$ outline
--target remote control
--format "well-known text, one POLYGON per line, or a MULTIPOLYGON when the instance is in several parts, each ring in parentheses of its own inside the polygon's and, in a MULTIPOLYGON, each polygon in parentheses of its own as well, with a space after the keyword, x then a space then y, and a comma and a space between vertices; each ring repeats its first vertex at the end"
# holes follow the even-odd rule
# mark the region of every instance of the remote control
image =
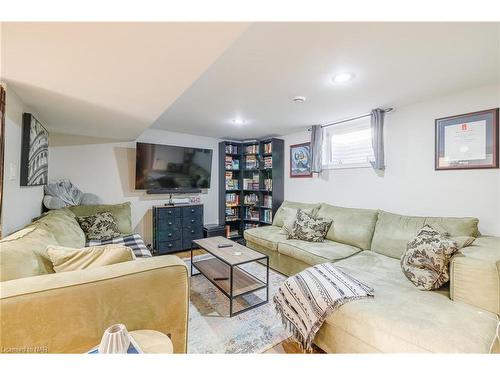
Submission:
POLYGON ((222 248, 231 247, 234 245, 232 244, 220 244, 219 243, 218 248, 222 248))

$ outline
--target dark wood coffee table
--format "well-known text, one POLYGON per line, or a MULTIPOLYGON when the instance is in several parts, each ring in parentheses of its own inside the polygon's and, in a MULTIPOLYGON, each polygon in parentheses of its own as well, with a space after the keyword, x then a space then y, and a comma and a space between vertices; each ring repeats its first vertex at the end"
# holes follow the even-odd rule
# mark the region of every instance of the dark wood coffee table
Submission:
POLYGON ((192 241, 191 254, 191 276, 202 274, 228 298, 230 303, 230 317, 234 316, 269 302, 269 258, 268 256, 246 247, 224 237, 219 236, 195 240, 192 241), (255 292, 266 288, 266 300, 242 309, 233 313, 233 302, 235 298, 251 293, 255 292), (265 261, 266 273, 266 281, 261 280, 239 266, 253 262, 260 262, 262 265, 262 261, 265 261), (193 261, 193 250, 197 248, 201 248, 214 257, 193 261), (199 273, 193 275, 193 267, 197 269, 199 273), (224 244, 233 245, 230 247, 218 247, 224 244))

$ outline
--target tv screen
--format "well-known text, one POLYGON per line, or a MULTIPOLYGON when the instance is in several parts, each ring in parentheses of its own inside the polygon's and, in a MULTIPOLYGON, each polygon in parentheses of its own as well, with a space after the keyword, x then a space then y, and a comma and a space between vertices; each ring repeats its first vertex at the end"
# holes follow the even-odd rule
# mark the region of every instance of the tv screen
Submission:
POLYGON ((138 142, 136 146, 136 176, 135 189, 158 190, 175 190, 204 189, 210 187, 212 156, 212 150, 206 149, 144 143, 138 142))

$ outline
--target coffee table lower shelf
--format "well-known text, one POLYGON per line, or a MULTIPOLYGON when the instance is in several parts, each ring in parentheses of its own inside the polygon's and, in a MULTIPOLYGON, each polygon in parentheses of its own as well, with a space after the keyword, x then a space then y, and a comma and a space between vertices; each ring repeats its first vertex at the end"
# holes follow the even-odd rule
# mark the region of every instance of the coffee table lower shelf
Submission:
POLYGON ((265 261, 266 273, 266 281, 263 281, 240 267, 239 266, 250 262, 243 263, 236 265, 230 265, 216 257, 194 261, 191 255, 191 276, 203 275, 229 299, 230 305, 230 317, 237 315, 254 308, 262 305, 268 303, 269 299, 269 257, 264 256, 257 262, 265 261), (266 288, 266 297, 263 301, 244 308, 233 313, 233 299, 258 291, 266 288), (193 269, 199 270, 199 273, 193 273, 193 269))

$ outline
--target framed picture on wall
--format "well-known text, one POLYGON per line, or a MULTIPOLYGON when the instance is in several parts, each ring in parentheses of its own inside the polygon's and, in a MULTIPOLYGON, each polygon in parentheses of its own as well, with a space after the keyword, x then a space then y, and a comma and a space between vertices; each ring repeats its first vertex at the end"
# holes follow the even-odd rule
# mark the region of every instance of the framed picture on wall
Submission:
POLYGON ((290 178, 301 178, 312 177, 311 163, 312 163, 311 157, 310 142, 305 143, 290 145, 290 178))
POLYGON ((48 143, 49 133, 44 127, 32 114, 24 113, 23 118, 22 141, 20 175, 20 186, 34 186, 47 184, 48 180, 48 143))
POLYGON ((495 168, 499 168, 499 144, 498 140, 499 128, 499 108, 481 111, 437 119, 435 121, 435 170, 472 169, 495 168))

